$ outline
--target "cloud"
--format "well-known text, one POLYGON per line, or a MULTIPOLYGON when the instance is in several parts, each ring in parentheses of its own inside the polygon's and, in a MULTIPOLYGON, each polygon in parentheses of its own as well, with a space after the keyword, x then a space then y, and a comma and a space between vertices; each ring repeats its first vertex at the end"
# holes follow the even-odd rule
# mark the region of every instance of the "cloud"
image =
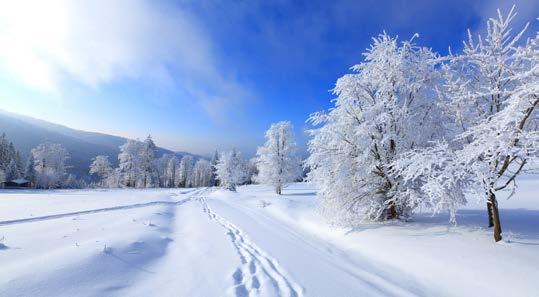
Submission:
POLYGON ((47 93, 60 94, 72 84, 95 88, 127 79, 160 89, 178 91, 199 102, 204 109, 214 113, 208 106, 233 104, 255 96, 238 81, 223 74, 211 40, 194 18, 179 7, 161 2, 137 0, 51 1, 18 1, 0 0, 0 68, 28 87, 47 93))
POLYGON ((513 23, 516 29, 520 29, 524 24, 528 22, 533 23, 537 17, 539 12, 539 3, 535 0, 515 0, 511 1, 501 0, 494 0, 492 1, 478 2, 475 8, 483 23, 485 23, 490 18, 497 18, 497 10, 499 9, 501 13, 505 16, 510 11, 512 6, 514 5, 517 16, 513 23))

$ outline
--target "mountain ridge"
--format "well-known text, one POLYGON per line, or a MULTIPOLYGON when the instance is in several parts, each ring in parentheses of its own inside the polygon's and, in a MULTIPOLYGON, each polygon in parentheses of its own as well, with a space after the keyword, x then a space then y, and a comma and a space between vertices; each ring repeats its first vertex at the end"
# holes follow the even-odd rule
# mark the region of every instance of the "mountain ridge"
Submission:
MULTIPOLYGON (((98 155, 106 155, 115 167, 118 163, 117 156, 119 152, 119 147, 126 142, 129 138, 98 132, 92 132, 72 128, 62 125, 24 115, 10 112, 0 109, 0 134, 5 133, 7 138, 14 143, 15 147, 25 159, 29 154, 31 149, 44 142, 59 143, 65 147, 70 156, 69 164, 71 167, 70 172, 80 177, 88 175, 88 168, 93 158, 98 155)), ((197 159, 205 158, 203 156, 181 151, 173 151, 165 148, 157 147, 156 152, 157 157, 167 154, 173 154, 179 157, 186 155, 190 155, 197 159)))

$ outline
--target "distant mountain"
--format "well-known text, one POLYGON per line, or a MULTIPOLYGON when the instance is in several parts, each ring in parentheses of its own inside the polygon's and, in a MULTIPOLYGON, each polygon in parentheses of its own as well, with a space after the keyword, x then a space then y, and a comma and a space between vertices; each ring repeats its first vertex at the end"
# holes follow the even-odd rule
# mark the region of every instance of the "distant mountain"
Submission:
MULTIPOLYGON (((25 159, 29 155, 30 151, 38 145, 46 142, 62 144, 70 154, 69 165, 72 167, 69 172, 81 177, 87 175, 89 166, 93 157, 100 155, 105 155, 109 156, 109 160, 116 166, 118 162, 117 157, 119 151, 119 147, 127 141, 127 138, 100 133, 83 131, 37 119, 0 110, 0 134, 5 133, 7 138, 14 143, 18 151, 22 154, 25 159)), ((158 158, 164 154, 174 154, 180 157, 187 155, 191 155, 197 159, 203 157, 185 152, 174 152, 170 150, 158 147, 157 152, 158 158)))

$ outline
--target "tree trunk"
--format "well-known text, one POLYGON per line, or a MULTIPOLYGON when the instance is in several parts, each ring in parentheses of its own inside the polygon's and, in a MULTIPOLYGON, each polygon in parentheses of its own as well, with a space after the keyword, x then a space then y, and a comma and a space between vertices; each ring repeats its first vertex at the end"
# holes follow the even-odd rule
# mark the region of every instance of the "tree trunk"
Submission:
POLYGON ((388 211, 388 218, 389 220, 393 219, 397 219, 398 217, 398 215, 396 207, 394 202, 391 202, 388 211))
POLYGON ((278 185, 276 188, 276 194, 281 195, 282 193, 282 189, 281 185, 278 185))
POLYGON ((489 192, 488 204, 489 203, 491 215, 491 220, 493 221, 494 233, 494 238, 496 242, 500 241, 502 238, 501 232, 502 234, 501 224, 500 220, 498 207, 496 197, 493 191, 491 189, 489 192))
POLYGON ((487 201, 488 220, 488 227, 490 228, 494 226, 494 224, 492 212, 492 208, 490 207, 490 203, 491 202, 487 201))

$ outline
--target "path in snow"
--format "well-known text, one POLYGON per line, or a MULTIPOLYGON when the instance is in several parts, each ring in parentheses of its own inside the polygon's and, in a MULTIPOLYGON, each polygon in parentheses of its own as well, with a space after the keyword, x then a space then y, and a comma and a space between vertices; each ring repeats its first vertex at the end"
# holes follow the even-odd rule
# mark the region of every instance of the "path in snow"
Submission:
POLYGON ((0 226, 17 224, 48 220, 89 214, 94 214, 104 212, 130 209, 146 207, 158 205, 180 205, 190 200, 190 198, 188 198, 178 201, 154 201, 146 203, 141 203, 128 205, 124 205, 112 207, 81 211, 65 213, 50 215, 35 217, 25 218, 12 220, 0 221, 0 226))
POLYGON ((245 233, 234 225, 222 217, 216 214, 207 204, 204 197, 200 196, 199 200, 204 211, 210 219, 216 222, 224 228, 236 250, 239 255, 241 264, 234 272, 232 276, 234 284, 231 290, 235 296, 239 297, 267 295, 298 297, 303 296, 303 288, 297 284, 286 274, 277 261, 259 248, 256 244, 249 240, 245 233))

